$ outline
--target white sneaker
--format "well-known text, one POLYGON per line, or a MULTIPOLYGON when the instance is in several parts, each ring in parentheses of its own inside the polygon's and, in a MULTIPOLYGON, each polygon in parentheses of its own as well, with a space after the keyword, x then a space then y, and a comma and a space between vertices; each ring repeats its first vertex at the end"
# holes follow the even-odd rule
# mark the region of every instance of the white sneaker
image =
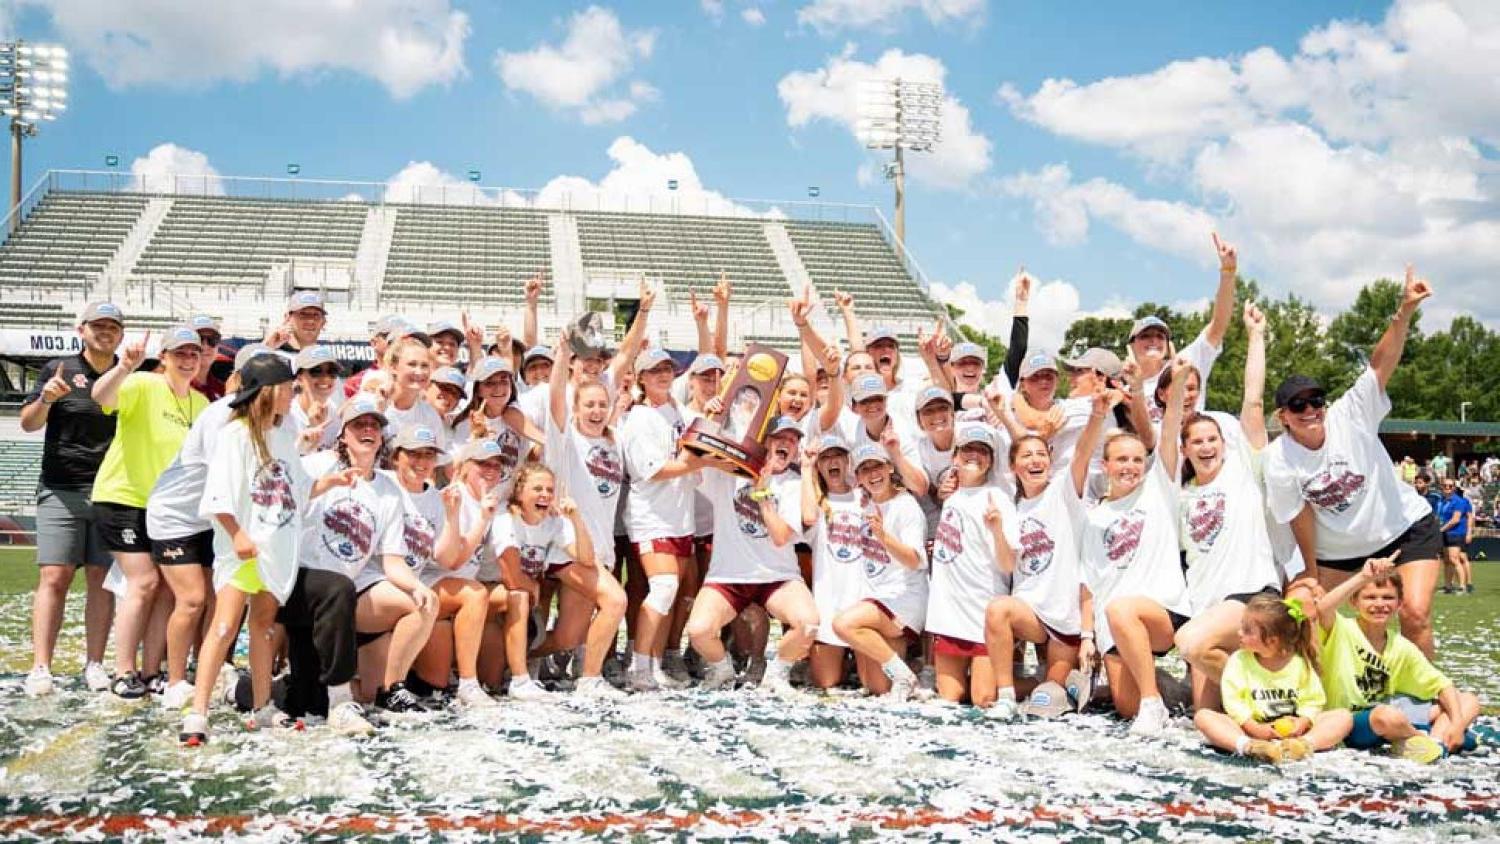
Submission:
POLYGON ((631 667, 627 672, 627 683, 630 690, 636 692, 657 692, 662 689, 649 669, 631 667))
POLYGON ((293 718, 282 711, 272 703, 269 704, 254 712, 246 722, 247 729, 253 730, 275 728, 295 727, 297 722, 293 718))
POLYGON ((180 711, 189 705, 192 701, 194 693, 194 686, 183 680, 169 685, 159 698, 160 706, 170 711, 180 711))
POLYGON ((769 672, 760 685, 759 689, 774 696, 786 699, 793 699, 802 697, 802 693, 792 686, 788 676, 775 674, 774 672, 769 672))
POLYGON ((579 678, 575 687, 574 693, 577 697, 608 700, 622 699, 626 697, 625 693, 617 689, 601 676, 579 678))
POLYGON ((732 686, 736 678, 735 672, 732 663, 727 659, 719 663, 707 663, 701 687, 706 690, 717 690, 732 686))
POLYGON ((499 704, 477 683, 467 684, 460 682, 454 698, 461 707, 468 710, 489 709, 496 708, 499 704))
POLYGON ((686 681, 680 680, 670 675, 661 667, 658 666, 653 669, 653 678, 658 687, 665 690, 681 690, 686 688, 690 685, 690 681, 686 681))
POLYGON ((238 708, 236 693, 240 677, 239 669, 226 664, 221 667, 210 699, 220 701, 232 710, 238 708))
POLYGON ((112 679, 109 671, 100 662, 88 662, 84 668, 83 676, 87 689, 94 692, 100 692, 108 690, 112 679))
POLYGON ((548 691, 533 679, 527 677, 519 681, 513 680, 510 685, 508 691, 511 698, 518 701, 545 701, 556 697, 553 693, 548 691))
POLYGON ((1131 725, 1129 731, 1131 735, 1147 737, 1160 734, 1168 725, 1169 715, 1165 706, 1159 698, 1149 698, 1142 701, 1137 715, 1131 725))
POLYGON ((195 747, 206 743, 208 738, 209 726, 207 717, 203 714, 195 712, 189 712, 184 718, 179 735, 179 741, 190 747, 195 747))
POLYGON ((363 707, 355 701, 346 701, 331 708, 327 720, 328 726, 336 732, 346 735, 365 735, 374 731, 374 726, 366 719, 363 707))
POLYGON ((911 674, 906 674, 892 679, 891 687, 884 697, 888 700, 895 703, 904 703, 910 699, 919 687, 919 679, 917 675, 911 674))
POLYGON ((984 712, 989 719, 1007 722, 1015 720, 1019 713, 1018 701, 1008 698, 999 698, 984 712))
POLYGON ((32 697, 46 696, 52 694, 54 690, 54 681, 48 666, 39 666, 34 667, 26 677, 24 683, 24 691, 27 696, 32 697))

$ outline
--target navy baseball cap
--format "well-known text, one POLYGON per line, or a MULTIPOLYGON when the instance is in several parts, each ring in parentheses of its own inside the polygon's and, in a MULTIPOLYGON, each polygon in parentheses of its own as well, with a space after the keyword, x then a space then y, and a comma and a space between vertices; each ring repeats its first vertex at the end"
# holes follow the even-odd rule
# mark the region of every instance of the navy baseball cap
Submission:
POLYGON ((1274 396, 1275 406, 1279 409, 1287 406, 1290 401, 1300 395, 1305 394, 1326 395, 1326 391, 1320 383, 1311 377, 1303 375, 1292 375, 1285 379, 1278 387, 1274 396))

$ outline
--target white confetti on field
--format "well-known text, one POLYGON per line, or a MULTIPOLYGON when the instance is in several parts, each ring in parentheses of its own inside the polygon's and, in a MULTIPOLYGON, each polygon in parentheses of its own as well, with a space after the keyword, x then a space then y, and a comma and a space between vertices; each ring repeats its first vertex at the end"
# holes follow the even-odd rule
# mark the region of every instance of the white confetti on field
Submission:
MULTIPOLYGON (((343 738, 316 727, 304 732, 242 732, 228 713, 216 715, 214 738, 206 748, 182 749, 175 742, 176 719, 150 705, 128 705, 82 691, 74 676, 61 676, 61 692, 46 701, 25 699, 15 672, 0 677, 0 839, 46 835, 75 839, 293 841, 340 839, 468 841, 523 837, 562 840, 603 837, 637 840, 839 838, 976 841, 1213 840, 1235 837, 1368 841, 1490 840, 1500 836, 1500 731, 1496 718, 1482 719, 1485 749, 1426 768, 1345 749, 1276 769, 1206 751, 1185 718, 1158 740, 1135 740, 1112 717, 1090 714, 1061 721, 998 725, 965 708, 917 704, 895 707, 859 697, 778 699, 752 692, 686 692, 607 703, 566 699, 549 704, 510 704, 483 715, 443 713, 398 720, 368 739, 343 738)), ((1445 670, 1493 701, 1500 622, 1444 632, 1445 670)), ((25 595, 0 598, 0 663, 12 667, 27 650, 25 595)), ((75 658, 82 637, 72 605, 62 651, 75 658)))

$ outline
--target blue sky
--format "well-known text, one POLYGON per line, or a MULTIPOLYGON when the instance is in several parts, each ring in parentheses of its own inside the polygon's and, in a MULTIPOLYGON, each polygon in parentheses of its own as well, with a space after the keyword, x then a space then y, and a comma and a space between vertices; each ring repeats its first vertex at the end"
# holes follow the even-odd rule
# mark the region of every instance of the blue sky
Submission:
POLYGON ((1332 312, 1370 277, 1398 274, 1407 259, 1435 277, 1435 315, 1469 311, 1496 323, 1500 307, 1480 298, 1500 248, 1494 193, 1500 18, 1491 4, 1461 0, 1400 0, 1396 5, 1344 2, 1052 4, 957 0, 798 0, 794 2, 474 3, 443 0, 270 0, 211 4, 80 0, 21 0, 0 26, 30 39, 60 41, 73 51, 70 110, 28 145, 27 183, 47 168, 97 168, 110 152, 143 168, 209 168, 223 175, 278 175, 294 160, 305 178, 381 181, 480 170, 485 184, 539 189, 561 175, 643 191, 689 167, 704 190, 732 197, 796 200, 817 184, 825 201, 890 205, 890 195, 848 125, 850 81, 891 70, 940 76, 952 101, 945 112, 946 151, 913 166, 908 223, 910 245, 940 291, 975 309, 992 300, 987 326, 1004 329, 1007 284, 1020 263, 1045 283, 1044 339, 1080 312, 1116 311, 1143 299, 1187 303, 1208 296, 1215 278, 1210 228, 1241 244, 1242 267, 1276 293, 1294 288, 1332 312))

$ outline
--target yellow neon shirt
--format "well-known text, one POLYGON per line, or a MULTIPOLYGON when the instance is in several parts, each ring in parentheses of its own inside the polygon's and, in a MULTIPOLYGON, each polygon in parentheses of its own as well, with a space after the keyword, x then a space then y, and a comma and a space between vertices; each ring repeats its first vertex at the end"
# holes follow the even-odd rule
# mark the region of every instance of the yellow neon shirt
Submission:
POLYGON ((1331 629, 1323 631, 1320 655, 1321 674, 1330 706, 1337 708, 1365 709, 1396 694, 1405 695, 1421 700, 1434 700, 1451 682, 1430 663, 1417 646, 1395 630, 1388 631, 1384 653, 1377 653, 1354 618, 1339 614, 1331 629))
POLYGON ((197 390, 191 390, 186 398, 179 398, 171 390, 164 375, 136 371, 126 377, 119 389, 114 407, 101 407, 105 413, 115 415, 118 421, 115 435, 99 468, 92 491, 93 501, 143 508, 157 479, 178 453, 192 423, 209 403, 197 390))
POLYGON ((1318 676, 1301 656, 1295 656, 1279 671, 1270 671, 1260 664, 1252 652, 1241 648, 1235 652, 1226 663, 1221 680, 1221 691, 1225 713, 1238 724, 1254 721, 1268 723, 1284 716, 1297 716, 1313 718, 1325 709, 1324 690, 1318 676))

